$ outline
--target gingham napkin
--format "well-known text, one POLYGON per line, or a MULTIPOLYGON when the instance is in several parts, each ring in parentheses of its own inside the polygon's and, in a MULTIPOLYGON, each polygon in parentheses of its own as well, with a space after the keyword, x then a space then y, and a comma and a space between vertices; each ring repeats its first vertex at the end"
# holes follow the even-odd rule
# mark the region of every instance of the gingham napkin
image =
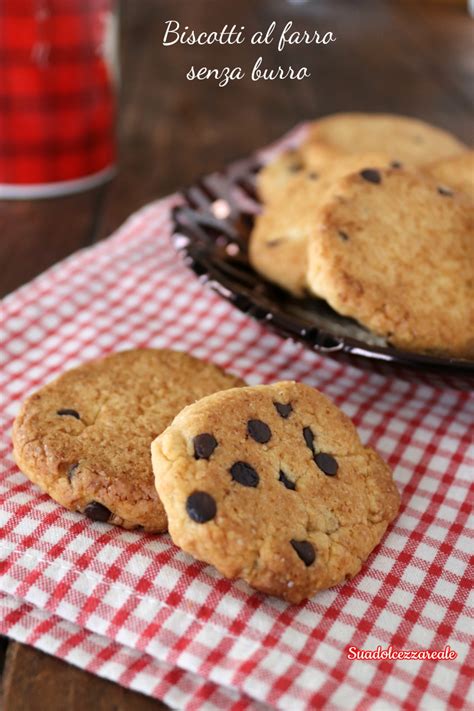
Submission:
POLYGON ((0 481, 1 631, 119 683, 165 700, 174 707, 190 709, 258 709, 262 705, 295 711, 302 709, 436 709, 468 708, 472 676, 468 661, 472 624, 472 578, 468 563, 472 552, 471 485, 474 462, 471 437, 474 403, 466 392, 442 390, 367 373, 318 356, 269 332, 216 296, 184 267, 170 245, 170 208, 177 198, 170 198, 144 208, 107 241, 71 257, 4 300, 1 388, 3 402, 0 481), (172 347, 219 364, 253 383, 294 378, 316 386, 332 398, 355 422, 364 441, 377 449, 390 463, 403 498, 400 516, 355 580, 319 594, 305 604, 296 607, 252 591, 242 582, 231 582, 176 548, 168 537, 123 531, 62 509, 23 477, 11 459, 10 428, 22 398, 63 370, 113 350, 141 346, 172 347), (448 644, 458 657, 449 661, 349 660, 348 649, 441 650, 448 644))

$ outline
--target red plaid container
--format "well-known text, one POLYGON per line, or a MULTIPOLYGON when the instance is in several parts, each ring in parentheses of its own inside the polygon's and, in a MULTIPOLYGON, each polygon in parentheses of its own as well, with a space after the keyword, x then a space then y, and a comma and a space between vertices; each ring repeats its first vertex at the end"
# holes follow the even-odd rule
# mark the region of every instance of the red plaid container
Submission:
POLYGON ((116 46, 117 27, 114 0, 0 0, 0 198, 44 197, 74 192, 94 186, 110 178, 114 174, 115 149, 116 80, 117 76, 116 46))

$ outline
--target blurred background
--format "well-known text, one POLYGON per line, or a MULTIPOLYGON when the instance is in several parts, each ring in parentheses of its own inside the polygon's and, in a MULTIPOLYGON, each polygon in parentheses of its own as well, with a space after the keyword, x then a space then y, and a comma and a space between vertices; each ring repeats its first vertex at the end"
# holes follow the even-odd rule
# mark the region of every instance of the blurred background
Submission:
POLYGON ((121 174, 114 189, 119 197, 135 195, 138 205, 143 194, 143 178, 147 183, 147 197, 165 194, 194 179, 198 173, 208 172, 277 138, 299 121, 338 111, 383 111, 414 115, 451 129, 468 142, 473 138, 472 98, 474 65, 474 27, 465 2, 423 2, 394 0, 239 0, 233 3, 214 0, 142 0, 122 3, 121 42, 122 73, 121 174), (327 46, 292 46, 279 53, 274 45, 253 48, 249 43, 235 46, 162 46, 163 20, 172 18, 199 31, 220 28, 224 23, 246 25, 248 35, 276 20, 280 27, 292 19, 296 30, 334 31, 337 41, 327 46), (188 66, 245 66, 250 68, 261 54, 267 67, 307 65, 313 76, 302 81, 252 82, 248 76, 221 89, 214 80, 188 82, 185 77, 188 66))
MULTIPOLYGON (((74 250, 107 236, 141 205, 190 183, 200 174, 209 172, 274 140, 299 121, 338 111, 385 111, 417 116, 449 129, 469 143, 473 142, 473 112, 474 26, 465 0, 243 0, 231 3, 220 0, 121 0, 117 11, 120 67, 118 139, 119 149, 118 174, 111 183, 77 195, 46 200, 0 201, 2 292, 7 293, 74 250), (162 46, 165 22, 171 18, 198 31, 218 30, 225 24, 245 25, 247 36, 276 20, 280 29, 291 19, 295 30, 333 31, 338 40, 327 46, 295 45, 277 53, 276 42, 268 46, 236 45, 162 46), (185 77, 190 65, 210 67, 241 66, 248 71, 245 78, 220 88, 215 80, 189 81, 185 77), (307 66, 312 76, 304 80, 250 81, 250 69, 261 54, 266 68, 307 66)), ((82 9, 114 5, 113 0, 82 0, 82 9)), ((75 0, 43 0, 38 4, 46 10, 55 4, 79 3, 75 0)), ((27 8, 29 0, 13 0, 16 8, 27 8)), ((0 41, 5 46, 5 22, 0 41)), ((8 61, 8 53, 3 52, 3 62, 8 61)))

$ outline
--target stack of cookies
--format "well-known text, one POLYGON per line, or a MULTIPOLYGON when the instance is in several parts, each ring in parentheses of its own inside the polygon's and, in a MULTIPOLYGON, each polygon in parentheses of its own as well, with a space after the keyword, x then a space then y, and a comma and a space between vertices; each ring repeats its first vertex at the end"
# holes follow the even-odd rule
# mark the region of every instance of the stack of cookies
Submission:
POLYGON ((451 134, 418 120, 394 115, 339 114, 311 123, 305 140, 299 149, 288 151, 267 165, 258 175, 258 189, 264 207, 251 236, 249 251, 251 264, 263 276, 297 297, 314 296, 325 300, 339 314, 353 318, 369 330, 403 350, 474 359, 474 153, 451 134))
POLYGON ((398 512, 399 497, 389 468, 374 450, 363 446, 351 421, 321 393, 301 383, 285 382, 249 388, 236 377, 184 353, 147 349, 118 353, 71 370, 29 397, 23 405, 13 427, 14 455, 19 467, 30 479, 66 508, 84 513, 89 519, 157 534, 168 530, 176 544, 197 558, 213 565, 226 577, 243 579, 256 589, 297 603, 323 589, 355 576, 398 512))

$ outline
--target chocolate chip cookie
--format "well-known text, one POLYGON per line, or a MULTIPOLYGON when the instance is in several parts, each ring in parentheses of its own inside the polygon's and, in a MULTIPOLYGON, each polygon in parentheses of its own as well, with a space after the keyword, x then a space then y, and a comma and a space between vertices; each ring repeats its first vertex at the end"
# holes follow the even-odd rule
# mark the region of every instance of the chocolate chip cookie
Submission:
MULTIPOLYGON (((335 180, 356 170, 362 169, 367 166, 381 167, 397 166, 398 162, 388 154, 376 152, 361 154, 338 156, 331 152, 332 160, 325 152, 318 152, 311 159, 313 167, 302 169, 279 187, 278 198, 269 201, 261 215, 256 218, 255 226, 252 232, 249 245, 249 259, 254 269, 268 279, 296 296, 304 296, 306 289, 306 277, 308 265, 307 251, 308 239, 312 235, 320 207, 335 180)), ((276 185, 271 187, 276 194, 276 185)), ((266 189, 271 190, 268 183, 266 189)))
POLYGON ((400 169, 379 169, 368 167, 335 182, 320 209, 308 245, 308 265, 307 284, 314 293, 323 298, 339 313, 353 318, 402 349, 474 359, 474 206, 472 200, 417 172, 400 169))
POLYGON ((257 177, 257 185, 259 196, 263 203, 270 203, 276 200, 284 199, 282 191, 303 173, 323 174, 340 159, 351 155, 378 152, 383 152, 391 156, 393 163, 399 166, 412 167, 443 160, 465 151, 466 146, 450 133, 425 122, 410 117, 388 114, 342 113, 325 117, 309 123, 307 136, 298 148, 286 151, 275 158, 262 168, 257 177))
POLYGON ((374 450, 363 446, 351 421, 323 395, 311 387, 293 382, 282 382, 271 385, 232 389, 211 395, 184 409, 152 444, 152 458, 157 490, 167 512, 170 533, 175 543, 199 559, 212 564, 227 578, 242 578, 256 589, 297 603, 321 590, 355 576, 398 512, 399 497, 389 468, 374 450))
POLYGON ((70 370, 29 397, 23 405, 13 427, 14 456, 19 467, 30 479, 66 508, 82 512, 92 519, 131 528, 142 527, 148 531, 160 532, 167 529, 166 514, 154 488, 149 444, 164 430, 183 407, 212 392, 242 384, 237 378, 184 353, 165 350, 142 349, 117 353, 70 370))

